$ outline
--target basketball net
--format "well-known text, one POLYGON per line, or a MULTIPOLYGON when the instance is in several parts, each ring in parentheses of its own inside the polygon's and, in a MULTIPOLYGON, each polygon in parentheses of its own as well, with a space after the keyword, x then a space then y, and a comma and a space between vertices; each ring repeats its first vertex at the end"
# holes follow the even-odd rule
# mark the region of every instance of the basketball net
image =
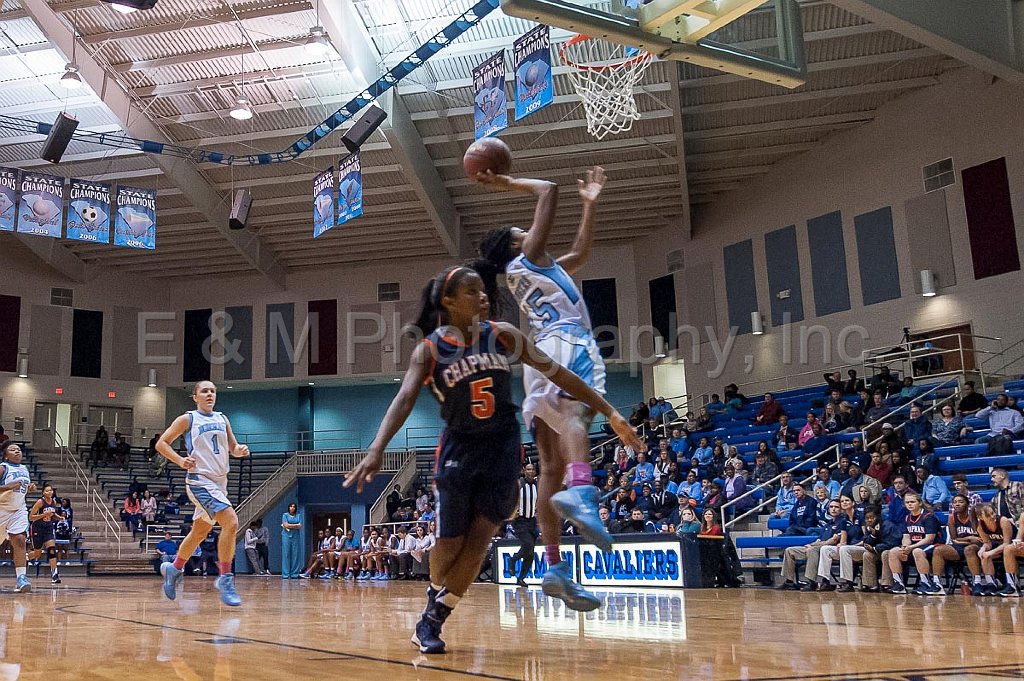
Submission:
POLYGON ((582 99, 587 119, 587 131, 599 140, 610 134, 614 135, 631 129, 633 121, 640 119, 632 89, 640 80, 653 58, 651 53, 608 41, 578 35, 561 45, 560 52, 562 61, 569 69, 569 74, 577 92, 582 99))

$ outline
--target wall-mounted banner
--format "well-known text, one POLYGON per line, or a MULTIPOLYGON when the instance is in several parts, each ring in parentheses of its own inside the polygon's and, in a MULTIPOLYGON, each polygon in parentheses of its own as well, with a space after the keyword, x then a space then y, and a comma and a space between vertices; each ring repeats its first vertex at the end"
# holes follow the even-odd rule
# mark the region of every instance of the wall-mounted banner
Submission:
POLYGON ((357 151, 339 163, 339 183, 337 224, 340 225, 362 215, 362 197, 363 191, 360 156, 357 151))
POLYGON ((118 186, 116 194, 117 213, 115 218, 114 245, 143 249, 154 250, 156 243, 156 190, 118 186))
POLYGON ((105 244, 109 242, 111 189, 110 184, 85 181, 72 178, 70 182, 69 191, 70 208, 67 219, 67 239, 105 244))
POLYGON ((519 120, 550 104, 553 99, 553 80, 551 71, 550 30, 547 25, 540 25, 515 41, 513 47, 513 59, 515 71, 515 121, 519 120))
POLYGON ((0 231, 13 231, 16 223, 17 211, 18 170, 0 167, 0 231))
POLYGON ((314 222, 313 237, 317 238, 334 226, 334 167, 332 166, 316 177, 313 182, 313 216, 314 222))
POLYGON ((472 70, 475 95, 474 107, 475 140, 493 135, 508 127, 508 118, 505 88, 505 53, 504 48, 472 70))
POLYGON ((61 237, 63 209, 64 178, 27 172, 22 174, 20 186, 21 192, 18 213, 17 229, 19 233, 33 234, 57 238, 61 237))

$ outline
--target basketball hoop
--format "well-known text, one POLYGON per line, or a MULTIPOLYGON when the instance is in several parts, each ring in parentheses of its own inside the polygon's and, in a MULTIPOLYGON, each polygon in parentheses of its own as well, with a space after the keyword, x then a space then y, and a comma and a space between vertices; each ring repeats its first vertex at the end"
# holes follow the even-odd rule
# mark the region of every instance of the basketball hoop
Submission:
POLYGON ((640 119, 633 93, 633 89, 653 59, 652 53, 584 35, 577 35, 560 46, 561 61, 569 68, 569 74, 576 90, 583 102, 588 124, 587 130, 599 140, 609 134, 617 134, 631 129, 633 121, 640 119))

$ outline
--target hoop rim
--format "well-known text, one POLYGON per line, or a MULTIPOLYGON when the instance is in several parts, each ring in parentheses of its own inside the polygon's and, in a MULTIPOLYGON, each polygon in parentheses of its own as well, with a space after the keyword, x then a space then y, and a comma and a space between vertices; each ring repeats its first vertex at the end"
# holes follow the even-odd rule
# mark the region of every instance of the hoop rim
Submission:
POLYGON ((636 55, 624 59, 614 60, 604 65, 591 65, 581 64, 573 60, 566 55, 566 49, 574 45, 587 41, 597 40, 599 39, 583 34, 578 34, 564 42, 559 48, 559 53, 564 65, 571 68, 582 71, 604 71, 628 67, 649 59, 653 58, 653 54, 645 50, 640 49, 636 55))

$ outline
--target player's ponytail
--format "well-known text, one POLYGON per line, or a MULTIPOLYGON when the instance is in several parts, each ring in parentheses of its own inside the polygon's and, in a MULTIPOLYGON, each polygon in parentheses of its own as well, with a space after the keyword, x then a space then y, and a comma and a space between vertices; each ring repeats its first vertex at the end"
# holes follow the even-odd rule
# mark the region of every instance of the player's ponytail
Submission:
POLYGON ((470 262, 469 265, 480 277, 483 283, 484 291, 489 298, 491 313, 492 317, 500 315, 502 306, 500 296, 499 298, 498 276, 504 273, 504 266, 500 267, 488 260, 482 258, 470 262))
POLYGON ((481 241, 478 250, 481 257, 503 271, 507 265, 515 256, 512 250, 512 225, 496 228, 487 232, 481 241))

